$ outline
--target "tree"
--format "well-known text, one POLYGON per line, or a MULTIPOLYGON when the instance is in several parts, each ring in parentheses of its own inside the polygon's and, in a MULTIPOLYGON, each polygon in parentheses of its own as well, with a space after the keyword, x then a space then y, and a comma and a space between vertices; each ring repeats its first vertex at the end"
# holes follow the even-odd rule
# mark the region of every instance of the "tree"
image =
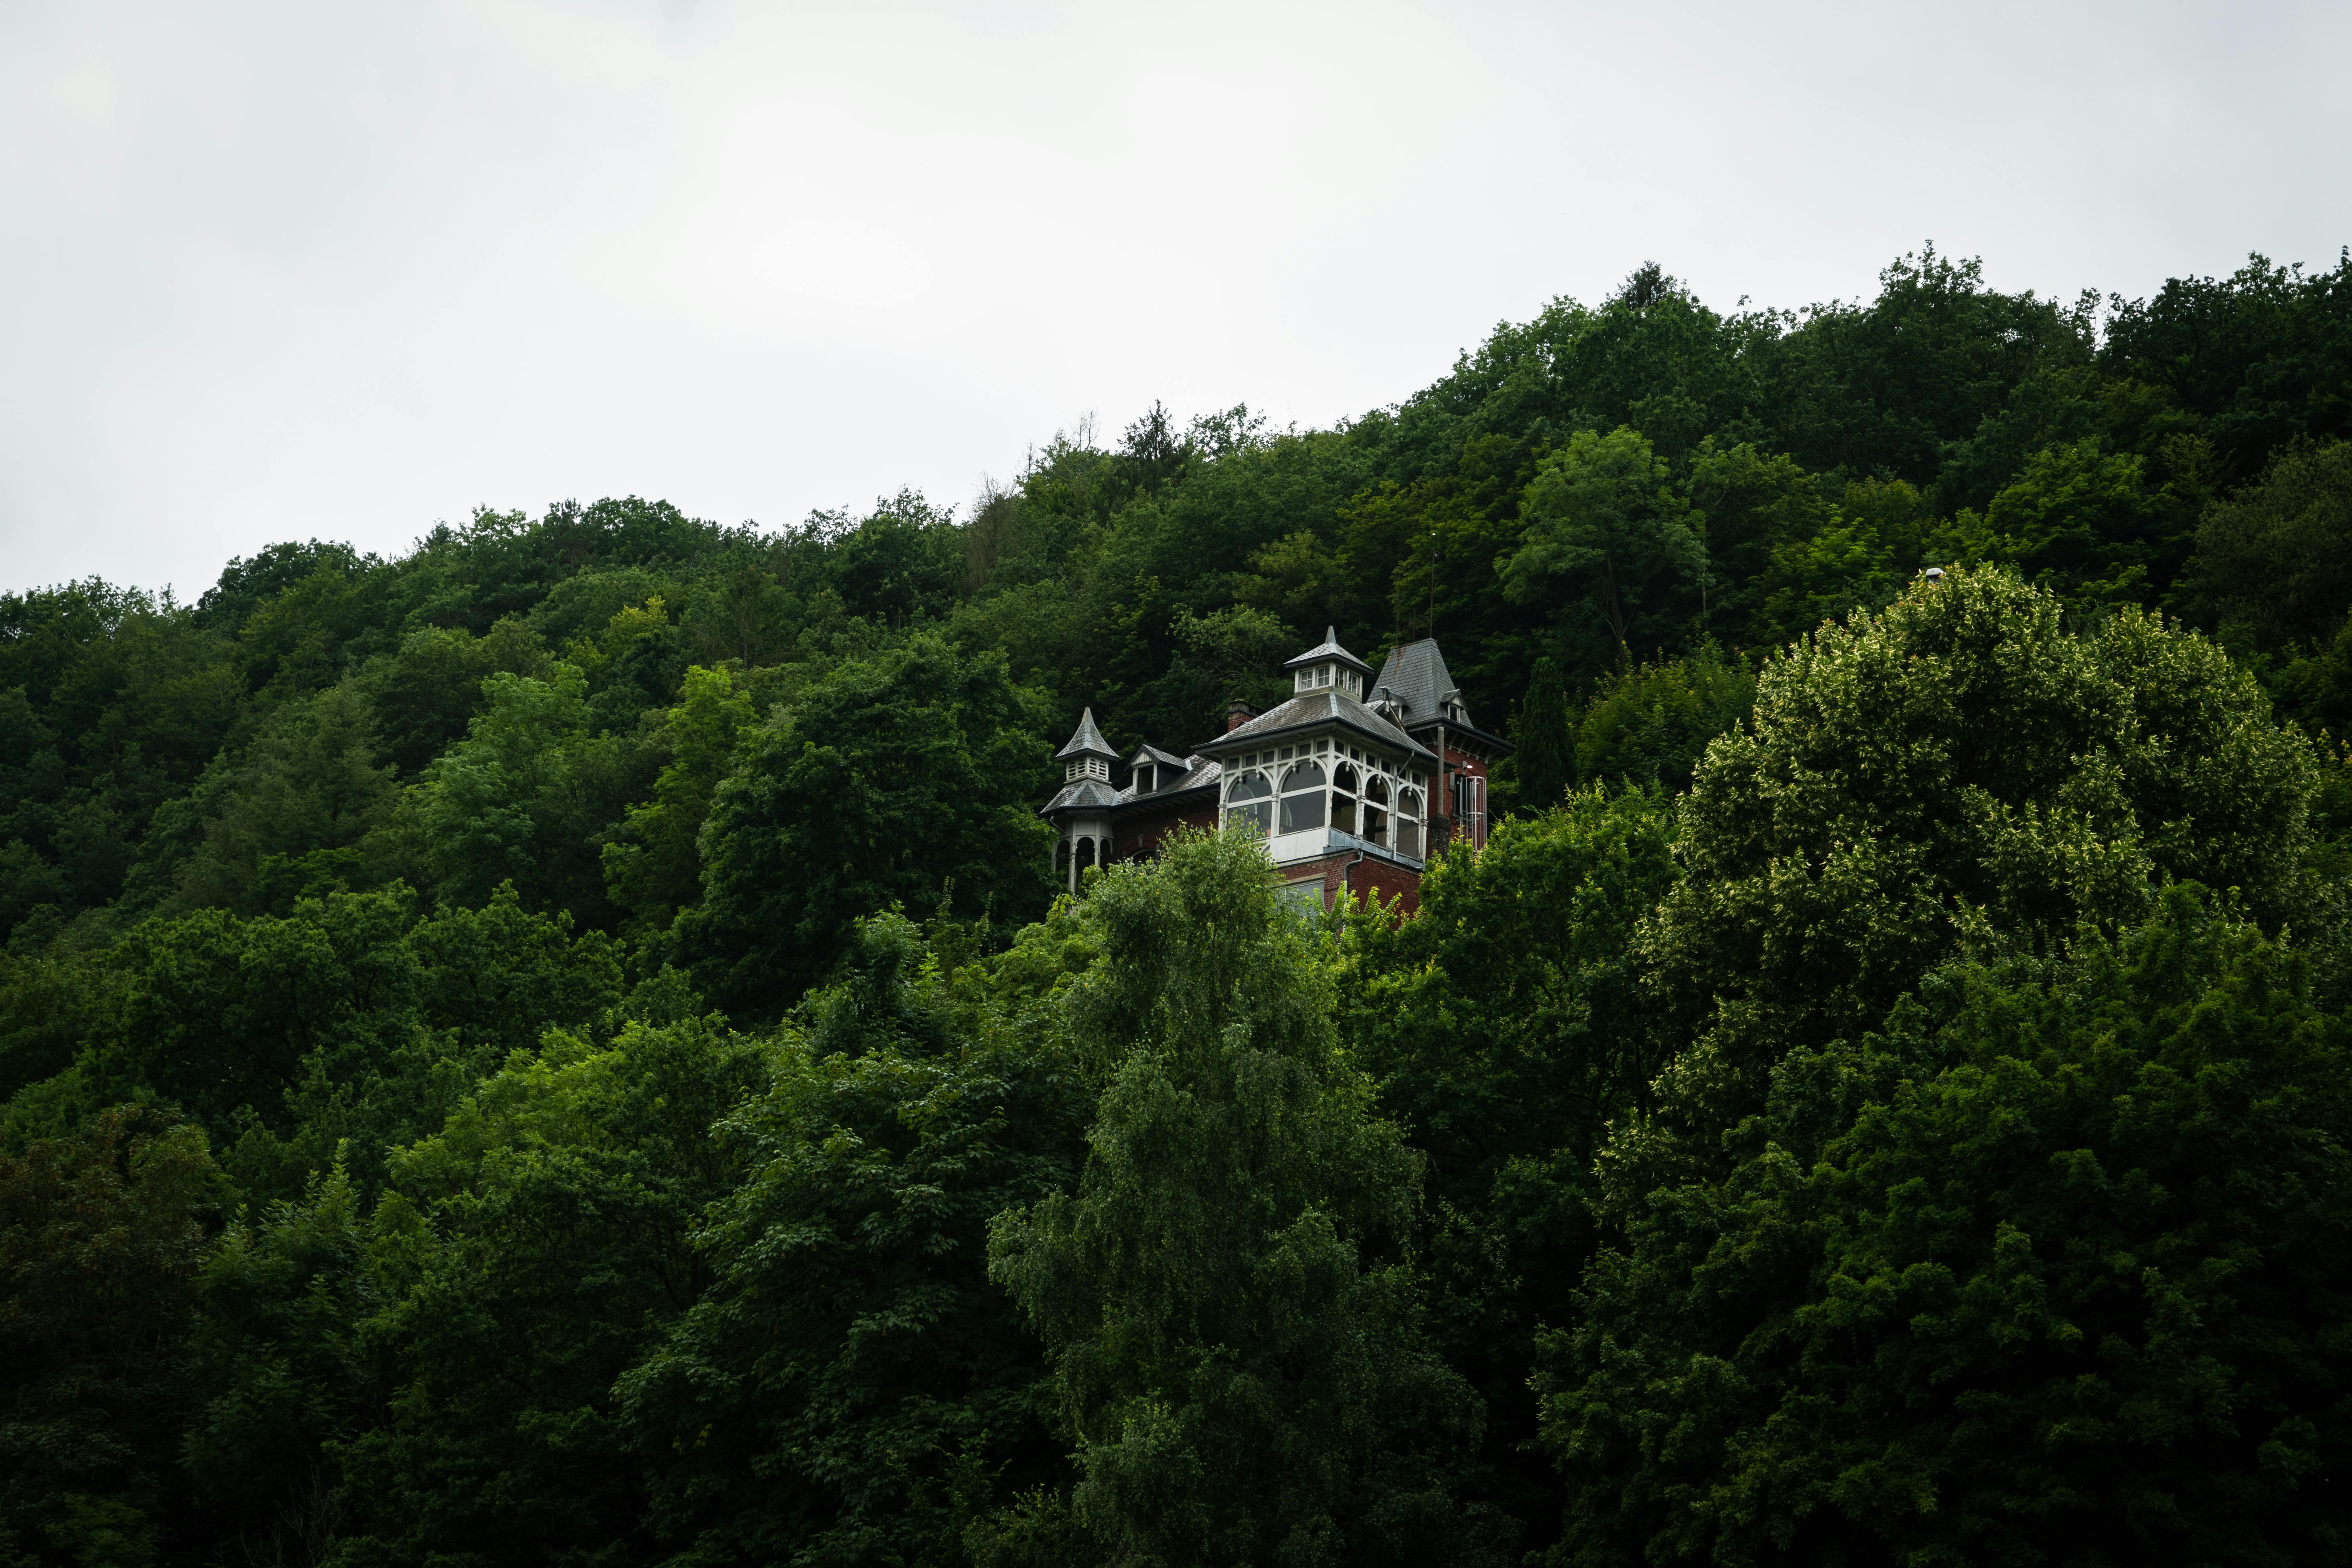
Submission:
POLYGON ((168 1530, 186 1516, 185 1482, 173 1460, 174 1442, 193 1394, 181 1354, 205 1243, 204 1220, 217 1200, 216 1175, 199 1130, 129 1104, 104 1111, 75 1133, 0 1152, 0 1546, 13 1564, 138 1563, 152 1561, 168 1530))
POLYGON ((1036 712, 996 657, 964 658, 940 638, 920 634, 900 647, 829 670, 751 740, 740 770, 719 787, 702 837, 704 900, 680 921, 700 983, 730 1007, 776 1016, 839 956, 856 919, 898 904, 927 909, 947 896, 956 914, 1017 920, 1043 907, 1049 884, 1050 831, 1034 814, 1047 787, 1049 748, 1038 734, 1036 712))
POLYGON ((2187 607, 2207 624, 2218 626, 2224 641, 2265 653, 2308 643, 2333 632, 2352 602, 2352 442, 2289 446, 2275 456, 2256 482, 2210 507, 2197 531, 2196 550, 2180 593, 2187 607))
POLYGON ((1705 522, 1668 484, 1668 469, 1640 434, 1622 426, 1606 437, 1580 430, 1540 462, 1523 499, 1526 536, 1518 549, 1496 563, 1513 600, 1529 602, 1568 584, 1582 589, 1606 636, 1608 651, 1621 668, 1629 663, 1636 642, 1646 648, 1679 636, 1685 623, 1698 613, 1708 570, 1704 536, 1705 522))
POLYGON ((651 1524, 694 1561, 961 1563, 965 1530, 1020 1491, 1063 1479, 1066 1468, 1041 1345, 986 1273, 989 1217, 1075 1184, 1089 1098, 1038 984, 1066 977, 1066 967, 1042 951, 1077 920, 1067 912, 1033 932, 1021 953, 951 973, 905 919, 887 914, 864 922, 836 979, 807 999, 768 1053, 772 1084, 728 1114, 716 1131, 746 1175, 704 1218, 694 1241, 714 1283, 620 1384, 625 1423, 649 1479, 651 1524))
POLYGON ((739 735, 756 717, 749 695, 736 691, 729 671, 688 668, 676 704, 663 715, 657 743, 667 756, 648 799, 633 806, 600 850, 604 873, 614 901, 633 912, 637 928, 648 934, 666 931, 677 910, 699 892, 698 837, 717 786, 734 761, 739 735))
POLYGON ((373 882, 360 844, 388 816, 396 797, 392 768, 376 766, 373 716, 359 692, 346 682, 286 706, 272 716, 236 767, 228 770, 200 848, 179 868, 176 904, 183 908, 218 905, 243 913, 286 912, 295 897, 336 886, 363 888, 373 882))
POLYGON ((258 1203, 300 1198, 313 1175, 341 1164, 370 1193, 382 1180, 387 1146, 408 1143, 436 1130, 462 1094, 514 1050, 532 1047, 549 1026, 587 1027, 621 1000, 621 972, 604 936, 573 937, 569 916, 530 913, 508 890, 479 910, 452 910, 421 920, 405 887, 299 902, 289 916, 241 920, 216 910, 141 923, 110 956, 112 1003, 89 1022, 73 1068, 74 1090, 100 1103, 152 1096, 173 1103, 212 1134, 233 1177, 258 1203))
POLYGON ((1559 807, 1500 824, 1480 854, 1442 858, 1423 882, 1421 913, 1411 921, 1363 910, 1349 922, 1349 965, 1339 975, 1344 1041, 1381 1086, 1380 1105, 1426 1158, 1431 1205, 1424 1262, 1433 1334, 1450 1365, 1470 1379, 1487 1405, 1492 1495, 1538 1531, 1552 1523, 1557 1487, 1531 1447, 1537 1413, 1526 1382, 1538 1327, 1560 1314, 1598 1238, 1590 1205, 1591 1160, 1612 1121, 1643 1106, 1668 1041, 1651 1021, 1633 937, 1674 879, 1672 809, 1654 793, 1571 792, 1559 807))
POLYGON ((631 1451, 614 1387, 712 1282, 690 1237, 700 1215, 741 1179, 737 1152, 709 1135, 712 1125, 763 1083, 761 1051, 714 1016, 696 1017, 696 1000, 672 973, 635 994, 610 1041, 556 1030, 477 1085, 436 1132, 394 1154, 390 1194, 377 1202, 362 1343, 386 1394, 362 1427, 331 1446, 349 1534, 344 1562, 421 1562, 438 1558, 540 1564, 650 1556, 645 1468, 631 1451))
POLYGON ((2347 1258, 2352 1258, 2352 1030, 2313 1006, 2305 963, 2216 898, 2177 885, 2145 922, 2114 940, 2085 932, 2063 959, 1963 960, 1894 1013, 1884 1032, 1790 1055, 1727 1180, 1664 1193, 1587 1277, 1575 1321, 1543 1342, 1544 1439, 1570 1487, 1561 1563, 1803 1562, 2259 1563, 2334 1560, 2345 1548, 2336 1478, 2352 1457, 2347 1416, 2347 1258))
POLYGON ((483 681, 484 708, 470 723, 467 737, 430 763, 403 799, 396 826, 402 842, 442 900, 469 905, 484 902, 502 884, 510 884, 530 908, 572 910, 593 925, 609 926, 614 912, 605 897, 599 852, 602 834, 650 780, 646 756, 627 740, 593 730, 584 676, 573 666, 556 662, 542 679, 499 671, 483 681))
POLYGON ((1685 657, 1644 662, 1604 679, 1578 720, 1573 737, 1575 770, 1580 778, 1617 787, 1633 784, 1676 795, 1686 789, 1708 744, 1746 719, 1755 698, 1756 675, 1746 656, 1727 661, 1711 642, 1703 642, 1685 657))
POLYGON ((1981 520, 1964 514, 1957 527, 1963 537, 1974 535, 1980 552, 2014 568, 2028 580, 2080 603, 2109 606, 2153 605, 2161 599, 2185 559, 2193 510, 2169 505, 2162 487, 2150 484, 2147 461, 2133 454, 2106 454, 2096 437, 2035 452, 2014 479, 1993 497, 1981 520))
POLYGON ((1575 752, 1568 726, 1566 684, 1556 662, 1548 658, 1538 661, 1528 685, 1515 737, 1517 749, 1514 758, 1521 808, 1536 812, 1556 805, 1578 779, 1575 752))
POLYGON ((1667 1015, 1690 1042, 1665 1074, 1662 1124, 1624 1127, 1607 1158, 1622 1163, 1612 1189, 1632 1203, 1684 1159, 1711 1163, 1718 1136, 1758 1108, 1773 1065, 1790 1050, 1867 1029, 1977 922, 2030 945, 2061 939, 2086 921, 2111 931, 2141 918, 2165 879, 2242 889, 2249 911, 2272 928, 2307 910, 2312 891, 2302 865, 2316 772, 2305 746, 2272 720, 2262 690, 2212 643, 2128 609, 2079 637, 2064 629, 2057 599, 1996 568, 1916 584, 1883 615, 1822 629, 1764 667, 1751 721, 1709 745, 1681 812, 1680 880, 1642 938, 1667 1015))
POLYGON ((1231 834, 1179 839, 1157 865, 1113 868, 1088 901, 1103 957, 1070 993, 1075 1044, 1104 1084, 1078 1189, 1006 1212, 992 1226, 990 1268, 1045 1338, 1063 1415, 1078 1439, 1072 1515, 1111 1561, 1185 1563, 1499 1562, 1496 1522, 1460 1506, 1457 1492, 1481 1424, 1476 1398, 1428 1345, 1401 1245, 1413 1225, 1418 1163, 1372 1106, 1372 1085, 1335 1049, 1331 984, 1303 929, 1283 911, 1255 840, 1231 834))

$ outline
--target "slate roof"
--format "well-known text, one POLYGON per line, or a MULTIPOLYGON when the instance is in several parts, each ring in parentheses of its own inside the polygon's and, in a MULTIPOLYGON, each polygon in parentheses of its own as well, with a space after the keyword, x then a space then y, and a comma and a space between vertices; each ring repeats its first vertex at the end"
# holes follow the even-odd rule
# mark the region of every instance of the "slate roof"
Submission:
POLYGON ((1335 627, 1327 626, 1326 637, 1322 643, 1286 662, 1284 669, 1292 669, 1335 660, 1367 676, 1371 674, 1370 666, 1337 643, 1335 627))
POLYGON ((1097 756, 1111 762, 1119 761, 1118 754, 1109 747, 1096 723, 1089 706, 1085 710, 1081 720, 1071 739, 1055 755, 1057 762, 1087 756, 1097 756))
POLYGON ((1120 804, 1122 797, 1108 782, 1091 778, 1080 778, 1065 785, 1040 812, 1040 816, 1049 816, 1066 811, 1089 809, 1107 810, 1120 804))
MULTIPOLYGON (((1407 726, 1418 726, 1445 719, 1444 704, 1449 699, 1458 703, 1461 696, 1434 638, 1425 638, 1392 648, 1370 690, 1375 700, 1386 696, 1399 704, 1401 721, 1407 726)), ((1457 722, 1472 726, 1465 708, 1457 722)))
MULTIPOLYGON (((1171 764, 1184 771, 1149 795, 1136 795, 1131 789, 1121 799, 1130 805, 1139 802, 1160 803, 1190 790, 1214 786, 1222 776, 1223 763, 1195 756, 1171 760, 1171 764)), ((1169 757, 1170 753, 1159 752, 1161 757, 1169 757)))
POLYGON ((1435 756, 1395 724, 1377 714, 1361 702, 1333 688, 1297 696, 1198 748, 1204 755, 1244 749, 1295 731, 1332 723, 1347 726, 1374 742, 1404 750, 1408 754, 1434 763, 1435 756))
POLYGON ((1192 760, 1146 743, 1139 747, 1137 752, 1129 760, 1130 764, 1141 763, 1148 761, 1159 766, 1177 769, 1181 772, 1192 765, 1192 760))
POLYGON ((1182 772, 1150 795, 1138 795, 1131 785, 1127 790, 1116 790, 1105 781, 1087 777, 1069 783, 1039 811, 1040 816, 1051 817, 1063 813, 1095 812, 1117 815, 1139 805, 1161 806, 1189 791, 1215 788, 1222 776, 1223 763, 1195 756, 1181 758, 1157 748, 1144 748, 1182 772))

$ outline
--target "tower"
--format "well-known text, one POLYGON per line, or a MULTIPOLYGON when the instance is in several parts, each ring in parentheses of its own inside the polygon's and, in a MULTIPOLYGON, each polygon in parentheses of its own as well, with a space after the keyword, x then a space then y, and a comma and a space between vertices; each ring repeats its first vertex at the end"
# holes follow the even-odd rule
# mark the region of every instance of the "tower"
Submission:
POLYGON ((1087 867, 1106 863, 1111 858, 1112 832, 1109 814, 1118 804, 1119 793, 1111 784, 1111 768, 1119 757, 1104 738, 1088 706, 1069 742, 1055 754, 1065 766, 1065 784, 1042 813, 1060 829, 1055 849, 1055 871, 1070 890, 1076 891, 1079 873, 1087 867))

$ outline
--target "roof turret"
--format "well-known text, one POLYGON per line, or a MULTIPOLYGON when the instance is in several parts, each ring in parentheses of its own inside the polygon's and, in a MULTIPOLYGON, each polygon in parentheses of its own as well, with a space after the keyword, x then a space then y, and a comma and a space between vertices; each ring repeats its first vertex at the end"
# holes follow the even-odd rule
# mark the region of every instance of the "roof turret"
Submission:
POLYGON ((1082 718, 1071 739, 1055 755, 1056 759, 1065 762, 1089 757, 1097 757, 1108 762, 1118 762, 1118 754, 1108 744, 1097 725, 1089 706, 1084 710, 1082 718))
POLYGON ((1322 643, 1286 662, 1284 668, 1292 670, 1326 663, 1338 663, 1367 677, 1373 672, 1369 665, 1348 651, 1336 641, 1336 627, 1327 626, 1326 637, 1322 643))

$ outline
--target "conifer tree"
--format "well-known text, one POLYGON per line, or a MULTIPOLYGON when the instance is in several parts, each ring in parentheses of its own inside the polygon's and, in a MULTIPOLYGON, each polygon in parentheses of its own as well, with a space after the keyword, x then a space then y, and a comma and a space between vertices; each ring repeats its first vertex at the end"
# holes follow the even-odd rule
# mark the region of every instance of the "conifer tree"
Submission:
POLYGON ((1538 811, 1558 805, 1575 781, 1575 752, 1567 721, 1565 683, 1555 659, 1546 656, 1536 662, 1521 710, 1516 759, 1520 784, 1520 801, 1527 809, 1538 811))

